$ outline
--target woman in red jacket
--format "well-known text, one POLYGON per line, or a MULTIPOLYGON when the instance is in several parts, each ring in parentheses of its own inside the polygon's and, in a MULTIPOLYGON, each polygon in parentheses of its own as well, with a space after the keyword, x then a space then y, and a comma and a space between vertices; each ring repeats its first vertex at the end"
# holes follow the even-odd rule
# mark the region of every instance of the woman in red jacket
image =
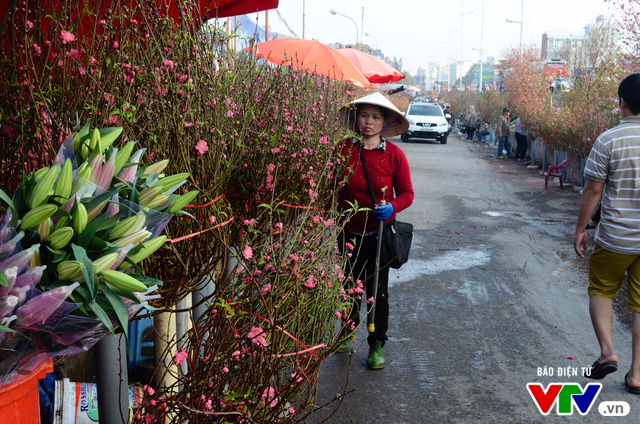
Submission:
MULTIPOLYGON (((347 274, 353 278, 346 285, 350 289, 358 279, 366 286, 366 300, 373 297, 373 288, 379 220, 389 224, 395 221, 396 214, 412 204, 414 197, 408 162, 403 151, 385 138, 401 135, 410 127, 408 121, 398 109, 379 92, 353 101, 349 108, 343 108, 349 128, 355 131, 357 136, 343 140, 342 153, 350 170, 347 183, 338 196, 338 210, 345 210, 351 207, 349 203, 357 202, 360 207, 371 207, 371 211, 358 212, 347 222, 339 239, 341 251, 349 250, 352 255, 348 262, 347 274), (377 204, 373 205, 360 158, 361 151, 377 204), (386 187, 385 205, 381 205, 384 187, 386 187)), ((372 369, 384 368, 383 346, 388 339, 386 335, 389 315, 388 286, 389 267, 380 263, 375 310, 375 331, 368 336, 369 351, 368 367, 372 369)), ((346 340, 337 351, 342 352, 350 350, 351 342, 355 337, 355 329, 360 323, 360 299, 354 298, 353 306, 344 323, 346 340)))

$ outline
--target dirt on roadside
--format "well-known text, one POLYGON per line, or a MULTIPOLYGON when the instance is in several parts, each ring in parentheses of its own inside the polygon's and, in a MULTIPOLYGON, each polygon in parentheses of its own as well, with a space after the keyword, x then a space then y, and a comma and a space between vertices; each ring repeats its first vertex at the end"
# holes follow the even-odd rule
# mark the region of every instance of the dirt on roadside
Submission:
MULTIPOLYGON (((566 184, 563 191, 555 181, 549 181, 547 190, 544 189, 544 171, 540 167, 534 168, 529 168, 529 159, 525 162, 512 158, 497 159, 497 147, 491 142, 484 143, 475 141, 468 143, 469 150, 484 158, 495 166, 502 168, 503 172, 510 178, 525 180, 532 189, 528 192, 513 193, 537 208, 541 216, 547 214, 564 215, 575 223, 577 216, 582 192, 577 188, 566 184)), ((627 309, 627 299, 628 283, 626 278, 619 294, 614 300, 614 310, 617 317, 624 326, 631 330, 633 319, 633 313, 627 309)), ((570 256, 563 253, 559 253, 565 262, 579 274, 584 275, 585 287, 588 283, 588 261, 580 258, 575 255, 570 256)), ((595 230, 590 231, 591 246, 595 235, 595 230)), ((573 243, 573 237, 566 237, 568 243, 573 243)), ((466 141, 466 136, 458 135, 461 140, 466 141)), ((592 247, 589 248, 588 254, 592 252, 592 247)))

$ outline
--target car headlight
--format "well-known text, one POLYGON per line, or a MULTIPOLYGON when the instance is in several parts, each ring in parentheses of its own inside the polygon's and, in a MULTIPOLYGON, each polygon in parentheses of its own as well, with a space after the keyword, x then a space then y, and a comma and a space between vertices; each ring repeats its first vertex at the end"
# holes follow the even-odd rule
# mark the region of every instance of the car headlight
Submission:
POLYGON ((408 121, 410 125, 416 125, 414 120, 410 119, 407 118, 407 122, 408 121))

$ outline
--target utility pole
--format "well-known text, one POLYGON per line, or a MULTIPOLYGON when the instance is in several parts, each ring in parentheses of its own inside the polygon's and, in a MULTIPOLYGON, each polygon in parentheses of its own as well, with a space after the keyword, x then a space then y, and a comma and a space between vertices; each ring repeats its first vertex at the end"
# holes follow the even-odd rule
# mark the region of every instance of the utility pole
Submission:
POLYGON ((482 93, 483 83, 483 38, 484 28, 483 30, 484 24, 484 6, 485 0, 482 1, 481 24, 481 33, 480 56, 480 68, 479 83, 479 87, 478 91, 482 93))

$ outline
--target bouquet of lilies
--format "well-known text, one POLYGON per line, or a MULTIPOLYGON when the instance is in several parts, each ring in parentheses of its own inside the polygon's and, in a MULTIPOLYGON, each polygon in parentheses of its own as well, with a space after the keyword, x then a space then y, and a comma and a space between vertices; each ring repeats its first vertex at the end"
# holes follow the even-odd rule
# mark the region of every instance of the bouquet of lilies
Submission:
POLYGON ((146 302, 162 282, 145 275, 139 263, 164 245, 167 237, 160 234, 175 213, 185 213, 182 209, 197 196, 198 190, 175 194, 190 176, 186 173, 167 176, 162 173, 169 161, 165 160, 147 166, 141 162, 144 149, 133 152, 135 142, 131 141, 119 149, 112 145, 122 132, 122 128, 91 129, 87 126, 66 139, 51 167, 41 169, 24 176, 12 199, 0 190, 0 196, 8 206, 7 212, 0 222, 0 384, 5 384, 17 378, 19 374, 32 371, 51 356, 65 355, 87 350, 106 334, 115 333, 118 326, 126 335, 129 319, 143 308, 150 308, 146 302))

